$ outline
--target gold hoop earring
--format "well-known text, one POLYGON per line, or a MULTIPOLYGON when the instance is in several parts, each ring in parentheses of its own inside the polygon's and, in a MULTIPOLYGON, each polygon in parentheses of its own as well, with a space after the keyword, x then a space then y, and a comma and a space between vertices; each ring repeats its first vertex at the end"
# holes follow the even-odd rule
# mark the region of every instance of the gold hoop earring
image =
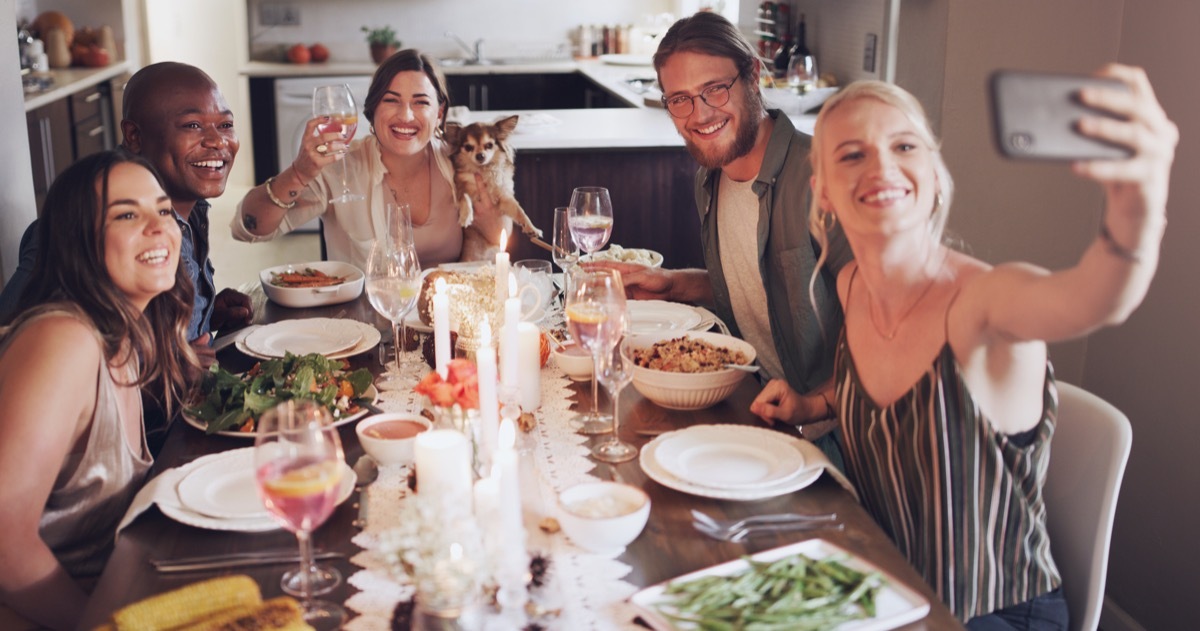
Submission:
POLYGON ((836 216, 833 212, 825 210, 820 210, 818 218, 822 229, 827 232, 831 230, 836 224, 836 216))
POLYGON ((944 204, 944 197, 941 191, 938 191, 935 196, 935 203, 931 211, 931 216, 935 216, 944 204))

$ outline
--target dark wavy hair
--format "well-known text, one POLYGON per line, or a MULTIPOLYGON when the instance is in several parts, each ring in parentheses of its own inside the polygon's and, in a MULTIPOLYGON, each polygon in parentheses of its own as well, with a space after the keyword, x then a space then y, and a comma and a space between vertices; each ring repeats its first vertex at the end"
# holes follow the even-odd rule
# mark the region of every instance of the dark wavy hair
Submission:
POLYGON ((177 267, 173 288, 154 297, 141 313, 115 284, 105 265, 105 220, 109 197, 109 175, 116 164, 133 163, 152 173, 161 188, 164 183, 146 159, 121 149, 94 153, 79 160, 63 171, 49 188, 38 227, 38 258, 16 313, 31 314, 37 307, 66 302, 75 305, 89 318, 101 336, 106 360, 113 361, 127 351, 140 359, 140 372, 135 383, 159 400, 168 412, 186 397, 200 370, 199 361, 185 338, 194 300, 194 289, 183 264, 177 267))
MULTIPOLYGON (((449 107, 449 94, 445 77, 441 70, 431 58, 415 49, 404 49, 395 53, 379 65, 372 79, 364 104, 364 115, 369 123, 373 124, 375 110, 385 95, 392 81, 398 73, 406 71, 422 71, 429 79, 435 90, 439 107, 442 111, 449 107)), ((445 133, 445 116, 442 116, 438 131, 445 133)))

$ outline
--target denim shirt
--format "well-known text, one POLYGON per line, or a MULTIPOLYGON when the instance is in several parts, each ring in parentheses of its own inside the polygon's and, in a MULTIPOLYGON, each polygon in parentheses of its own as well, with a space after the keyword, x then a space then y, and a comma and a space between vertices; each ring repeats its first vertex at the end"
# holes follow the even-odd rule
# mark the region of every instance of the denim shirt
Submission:
MULTIPOLYGON (((797 131, 788 117, 777 110, 768 110, 775 122, 759 173, 751 188, 759 197, 758 241, 759 269, 766 292, 771 330, 786 379, 793 389, 801 393, 810 392, 831 377, 837 337, 842 327, 843 318, 836 292, 836 274, 853 256, 839 227, 829 233, 829 256, 815 283, 814 292, 819 310, 819 324, 807 289, 821 251, 808 226, 811 170, 808 156, 811 145, 810 137, 797 131)), ((701 168, 697 173, 695 191, 697 207, 700 215, 704 257, 713 291, 716 314, 729 324, 734 335, 739 335, 719 255, 716 204, 720 171, 701 168)))
POLYGON ((208 213, 211 206, 206 200, 198 200, 186 221, 177 212, 175 216, 182 234, 180 258, 195 289, 195 294, 192 317, 189 323, 187 335, 189 340, 193 340, 210 331, 210 323, 215 297, 214 267, 209 257, 209 222, 208 213))
MULTIPOLYGON (((209 327, 215 294, 214 268, 209 258, 209 225, 208 212, 211 205, 205 200, 197 200, 187 222, 176 212, 175 217, 182 234, 180 258, 195 289, 195 299, 187 333, 188 340, 194 340, 209 331, 209 327)), ((38 220, 34 220, 23 234, 20 245, 18 266, 0 294, 0 319, 6 318, 9 312, 15 309, 21 294, 28 283, 37 259, 38 245, 36 236, 38 220)))

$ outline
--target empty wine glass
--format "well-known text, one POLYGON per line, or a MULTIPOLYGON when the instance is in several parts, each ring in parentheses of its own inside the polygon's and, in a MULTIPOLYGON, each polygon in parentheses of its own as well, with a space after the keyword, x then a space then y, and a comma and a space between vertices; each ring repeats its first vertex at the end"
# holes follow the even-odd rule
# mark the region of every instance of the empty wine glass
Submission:
POLYGON ((788 84, 792 91, 801 95, 806 94, 816 88, 818 79, 816 61, 813 55, 802 55, 798 54, 792 56, 789 62, 787 73, 788 84))
POLYGON ((258 422, 254 454, 255 478, 260 495, 267 510, 282 527, 296 534, 300 550, 301 562, 299 569, 284 573, 281 582, 282 591, 301 598, 305 622, 318 629, 337 629, 345 618, 345 609, 335 603, 312 599, 318 591, 328 591, 342 580, 340 574, 333 568, 325 569, 325 577, 314 576, 311 533, 328 519, 336 505, 344 468, 344 457, 339 437, 327 408, 312 400, 290 400, 264 412, 258 422), (317 590, 322 580, 333 582, 317 590))
MULTIPOLYGON (((632 460, 638 453, 637 447, 619 439, 619 400, 620 392, 632 381, 634 361, 628 355, 623 343, 618 340, 609 351, 602 354, 599 370, 599 379, 609 393, 613 407, 612 434, 610 439, 593 447, 591 451, 593 457, 603 462, 616 463, 632 460)), ((627 318, 624 318, 625 326, 628 326, 627 318)))
POLYGON ((579 250, 572 237, 569 224, 569 207, 558 207, 554 209, 552 244, 552 256, 554 263, 558 265, 563 272, 563 279, 560 285, 560 291, 565 292, 567 278, 578 261, 579 257, 579 250))
POLYGON ((405 319, 416 303, 421 284, 421 270, 413 239, 413 233, 407 205, 395 206, 389 204, 388 235, 376 239, 369 254, 366 285, 369 301, 374 309, 392 323, 393 345, 395 350, 397 374, 383 376, 376 382, 379 387, 401 387, 406 384, 401 374, 404 367, 404 342, 407 338, 407 327, 405 319))
MULTIPOLYGON (((344 142, 348 145, 355 135, 358 121, 358 112, 353 95, 348 85, 344 84, 318 86, 314 88, 313 101, 313 117, 328 117, 328 121, 318 124, 317 130, 320 134, 340 132, 344 142)), ((362 195, 352 193, 348 187, 346 163, 341 159, 342 193, 331 200, 334 204, 365 199, 362 195)))
POLYGON ((605 269, 590 271, 577 270, 570 278, 566 304, 566 319, 571 336, 585 349, 591 353, 593 358, 592 392, 593 396, 591 413, 578 415, 574 420, 580 433, 588 435, 602 434, 611 431, 610 418, 600 414, 597 408, 598 391, 597 386, 603 355, 611 350, 623 333, 626 308, 625 295, 620 273, 616 270, 605 269))
POLYGON ((579 187, 574 189, 569 206, 569 221, 570 231, 574 241, 582 251, 591 254, 603 248, 608 242, 613 226, 613 217, 611 199, 608 189, 600 187, 579 187))

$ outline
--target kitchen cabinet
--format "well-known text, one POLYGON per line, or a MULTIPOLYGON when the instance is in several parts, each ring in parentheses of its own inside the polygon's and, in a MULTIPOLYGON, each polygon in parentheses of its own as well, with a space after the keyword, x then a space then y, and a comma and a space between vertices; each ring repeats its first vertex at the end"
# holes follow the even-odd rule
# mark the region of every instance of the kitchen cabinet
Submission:
POLYGON ((48 187, 64 169, 77 159, 100 150, 110 149, 115 146, 115 129, 113 113, 111 83, 106 81, 86 89, 27 112, 27 131, 29 139, 36 202, 39 215, 48 187))
MULTIPOLYGON (((515 196, 536 226, 544 231, 544 240, 549 241, 553 224, 553 208, 567 205, 574 187, 584 185, 608 187, 612 199, 614 222, 610 242, 622 246, 654 249, 664 255, 664 268, 704 268, 698 215, 694 201, 694 181, 697 165, 685 148, 637 149, 521 150, 517 152, 515 175, 515 196)), ((518 236, 510 242, 513 261, 528 258, 549 259, 549 253, 533 244, 525 236, 518 236)))
POLYGON ((578 109, 608 107, 627 107, 623 103, 609 95, 607 91, 578 72, 564 73, 522 74, 454 74, 446 76, 451 103, 466 106, 473 111, 510 110, 578 109))

